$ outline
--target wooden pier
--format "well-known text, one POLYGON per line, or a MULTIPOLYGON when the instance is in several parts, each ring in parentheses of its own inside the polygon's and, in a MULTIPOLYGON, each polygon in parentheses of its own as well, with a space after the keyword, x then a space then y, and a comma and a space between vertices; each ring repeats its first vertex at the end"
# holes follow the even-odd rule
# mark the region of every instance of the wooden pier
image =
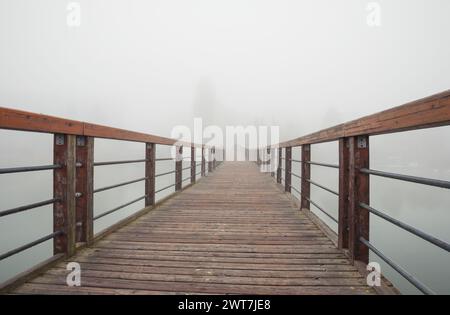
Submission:
POLYGON ((370 251, 424 294, 434 294, 433 290, 382 252, 370 240, 370 216, 376 216, 449 253, 450 244, 388 215, 381 209, 374 209, 370 203, 370 177, 375 176, 443 189, 450 189, 450 181, 399 174, 372 169, 369 162, 370 136, 450 125, 450 90, 435 95, 298 138, 258 149, 257 160, 253 162, 223 162, 216 159, 216 153, 224 149, 202 144, 180 142, 174 139, 0 107, 0 129, 48 133, 53 135, 53 164, 36 166, 0 168, 0 174, 53 171, 53 195, 45 200, 0 211, 0 218, 30 211, 38 211, 43 205, 53 205, 53 231, 36 240, 0 254, 0 262, 44 242, 53 242, 53 256, 45 261, 0 285, 1 293, 21 294, 398 294, 397 290, 383 276, 380 286, 370 287, 366 279, 370 251), (94 142, 96 138, 141 142, 145 148, 145 159, 116 161, 94 161, 94 142), (145 190, 138 198, 94 216, 94 194, 138 182, 145 182, 145 190), (94 189, 94 171, 96 167, 143 162, 144 177, 94 189), (94 221, 134 204, 145 199, 145 207, 94 236, 94 221), (311 146, 319 143, 337 141, 339 145, 339 164, 330 164, 315 160, 311 155, 311 146), (339 186, 337 191, 324 186, 311 176, 311 165, 339 170, 339 186), (311 198, 311 185, 336 196, 338 216, 334 217, 318 201, 311 198), (81 286, 67 286, 67 262, 78 262, 81 268, 81 286), (176 157, 161 157, 156 154, 158 146, 175 146, 176 157), (338 228, 336 233, 312 212, 313 207, 335 222, 338 228), (157 166, 160 161, 174 161, 174 170, 160 173, 157 166), (174 182, 162 188, 156 180, 163 176, 173 176, 174 182), (292 158, 293 147, 301 147, 301 159, 292 158), (174 193, 161 200, 159 193, 173 187, 174 193), (190 152, 189 166, 183 165, 183 152, 190 152), (300 185, 294 185, 292 177, 300 179, 300 185), (190 175, 183 179, 183 171, 188 170, 190 175), (262 173, 269 165, 277 167, 262 173), (300 199, 293 198, 293 191, 300 195, 300 199))

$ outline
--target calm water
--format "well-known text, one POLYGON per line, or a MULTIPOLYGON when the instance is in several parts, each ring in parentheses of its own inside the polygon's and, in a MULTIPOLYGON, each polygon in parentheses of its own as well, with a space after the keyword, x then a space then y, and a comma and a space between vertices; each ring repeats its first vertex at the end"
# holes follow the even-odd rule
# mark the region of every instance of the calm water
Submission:
MULTIPOLYGON (((446 180, 450 180, 450 141, 440 141, 450 137, 450 127, 445 127, 413 132, 400 133, 392 135, 371 137, 371 168, 388 171, 446 180)), ((371 206, 446 241, 450 242, 450 192, 446 190, 381 178, 371 177, 371 206)), ((450 255, 439 249, 398 228, 371 215, 371 242, 385 254, 405 268, 437 293, 450 293, 450 255)), ((52 136, 0 130, 0 146, 6 149, 1 152, 0 167, 52 164, 52 136)), ((46 206, 6 217, 0 219, 0 252, 2 253, 52 232, 52 206, 46 206)), ((52 172, 44 171, 31 173, 4 175, 0 176, 0 210, 51 198, 52 194, 52 172)), ((49 241, 0 262, 0 283, 52 255, 52 243, 49 241)), ((101 161, 144 158, 144 144, 95 139, 95 161, 101 161)), ((96 194, 94 201, 94 215, 98 214, 143 195, 145 183, 141 182, 96 194)), ((95 167, 94 184, 95 188, 142 177, 144 173, 144 164, 122 165, 95 167)), ((95 221, 95 234, 145 206, 141 201, 95 221)), ((318 144, 312 147, 312 160, 338 164, 337 143, 318 144)), ((312 166, 312 180, 338 191, 338 172, 334 169, 312 166)), ((311 198, 336 217, 338 204, 336 196, 312 186, 311 198)), ((381 263, 383 273, 404 293, 420 293, 376 256, 371 255, 371 260, 381 263)), ((174 170, 174 162, 157 162, 157 173, 174 170)), ((174 174, 157 178, 157 189, 174 182, 174 174)), ((170 157, 169 147, 157 146, 157 157, 170 157)), ((314 207, 314 212, 335 230, 337 225, 314 207)), ((300 148, 293 148, 293 159, 300 158, 300 148)), ((158 200, 173 192, 173 188, 157 195, 158 200)), ((300 175, 300 166, 293 162, 293 172, 300 175)), ((299 188, 299 180, 293 176, 292 184, 299 188)), ((183 178, 188 177, 190 170, 184 170, 183 178)), ((182 167, 190 165, 186 160, 182 167)))

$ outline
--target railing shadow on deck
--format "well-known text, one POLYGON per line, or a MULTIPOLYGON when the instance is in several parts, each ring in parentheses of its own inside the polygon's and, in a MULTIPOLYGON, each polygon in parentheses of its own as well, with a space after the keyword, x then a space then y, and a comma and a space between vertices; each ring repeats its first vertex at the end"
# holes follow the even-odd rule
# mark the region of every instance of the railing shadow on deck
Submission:
POLYGON ((265 148, 261 147, 257 163, 267 170, 277 170, 270 175, 276 178, 277 183, 282 184, 287 193, 294 191, 300 195, 300 209, 309 213, 312 205, 338 225, 337 240, 337 246, 344 251, 352 262, 363 272, 369 262, 369 250, 374 253, 420 291, 425 294, 434 294, 434 292, 397 263, 385 255, 369 241, 369 223, 370 213, 428 242, 447 252, 450 252, 450 244, 416 228, 398 220, 371 206, 369 201, 370 181, 370 176, 382 177, 446 189, 450 189, 450 181, 440 180, 392 173, 371 169, 369 163, 369 136, 450 125, 450 90, 339 125, 265 148), (329 164, 311 160, 311 145, 316 144, 337 141, 339 145, 339 164, 329 164), (311 180, 311 165, 328 168, 339 169, 339 192, 311 180), (311 184, 338 197, 338 218, 334 217, 316 202, 311 199, 311 184), (292 159, 292 151, 293 147, 301 147, 301 159, 292 159), (301 174, 292 173, 292 163, 301 164, 301 174), (292 177, 298 178, 301 183, 299 188, 292 186, 292 177))

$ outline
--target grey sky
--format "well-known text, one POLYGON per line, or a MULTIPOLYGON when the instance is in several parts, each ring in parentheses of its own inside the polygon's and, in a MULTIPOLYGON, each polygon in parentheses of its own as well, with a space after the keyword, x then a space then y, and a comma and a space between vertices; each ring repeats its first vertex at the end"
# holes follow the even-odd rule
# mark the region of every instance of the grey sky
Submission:
POLYGON ((316 0, 312 1, 276 0, 196 0, 132 1, 110 0, 81 0, 81 27, 69 28, 66 23, 68 1, 52 0, 31 1, 21 0, 0 0, 0 105, 85 120, 153 133, 168 135, 173 124, 192 124, 192 116, 202 110, 213 124, 252 124, 257 122, 282 125, 281 136, 285 139, 447 89, 450 85, 450 21, 448 17, 450 2, 445 0, 412 0, 378 1, 382 10, 381 27, 369 27, 366 22, 368 1, 354 0, 316 0), (208 103, 211 108, 207 113, 203 110, 208 103))

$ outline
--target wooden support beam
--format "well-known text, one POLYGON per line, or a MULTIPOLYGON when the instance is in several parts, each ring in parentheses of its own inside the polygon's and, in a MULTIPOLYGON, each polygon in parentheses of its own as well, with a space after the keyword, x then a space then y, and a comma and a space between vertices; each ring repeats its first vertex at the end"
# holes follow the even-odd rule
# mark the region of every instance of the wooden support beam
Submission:
POLYGON ((212 148, 209 148, 208 151, 208 174, 212 172, 213 171, 213 167, 212 148))
POLYGON ((145 201, 145 205, 146 207, 155 205, 155 172, 156 165, 155 167, 156 153, 156 144, 152 143, 146 143, 146 153, 145 174, 146 178, 145 183, 145 192, 146 196, 145 201))
POLYGON ((310 199, 310 182, 308 181, 311 177, 311 167, 309 163, 307 163, 311 161, 311 148, 309 144, 301 146, 302 171, 301 178, 302 176, 301 183, 301 208, 310 209, 310 203, 308 199, 310 199))
POLYGON ((277 183, 281 183, 282 160, 282 148, 278 148, 278 158, 277 175, 277 183))
POLYGON ((182 186, 182 171, 183 151, 183 146, 177 146, 176 148, 176 152, 175 171, 175 190, 177 191, 181 190, 182 186))
POLYGON ((217 169, 216 168, 216 150, 215 145, 212 150, 213 154, 213 170, 217 169))
POLYGON ((206 174, 206 168, 205 153, 205 149, 204 144, 201 149, 201 175, 203 178, 206 174))
POLYGON ((76 172, 76 242, 85 243, 89 245, 93 242, 93 178, 94 169, 93 165, 94 161, 94 137, 76 136, 76 164, 77 162, 76 172))
POLYGON ((292 148, 290 147, 286 147, 285 150, 285 191, 287 192, 291 192, 291 168, 292 160, 291 162, 292 156, 292 148))
POLYGON ((54 232, 62 231, 62 233, 54 238, 54 254, 63 253, 70 257, 75 251, 76 229, 76 198, 75 194, 76 162, 76 136, 72 135, 59 134, 55 134, 54 139, 54 164, 61 165, 61 168, 55 169, 53 173, 53 191, 54 197, 60 200, 54 203, 53 219, 54 227, 54 232))
POLYGON ((361 236, 369 241, 369 212, 365 209, 359 206, 360 201, 369 205, 369 175, 358 171, 362 168, 369 168, 369 136, 357 136, 349 138, 349 213, 349 252, 351 261, 361 261, 367 264, 369 257, 369 251, 367 247, 359 241, 361 236))
POLYGON ((191 174, 191 178, 190 182, 193 183, 195 183, 196 179, 196 151, 194 146, 191 146, 191 170, 190 168, 191 174))
POLYGON ((275 172, 273 170, 274 156, 275 156, 274 152, 275 152, 269 145, 267 148, 267 153, 269 156, 268 167, 270 168, 271 172, 271 176, 274 177, 275 177, 275 172))
POLYGON ((349 196, 349 138, 340 138, 339 141, 339 203, 338 226, 338 247, 341 249, 348 249, 348 237, 349 231, 348 218, 349 196))

